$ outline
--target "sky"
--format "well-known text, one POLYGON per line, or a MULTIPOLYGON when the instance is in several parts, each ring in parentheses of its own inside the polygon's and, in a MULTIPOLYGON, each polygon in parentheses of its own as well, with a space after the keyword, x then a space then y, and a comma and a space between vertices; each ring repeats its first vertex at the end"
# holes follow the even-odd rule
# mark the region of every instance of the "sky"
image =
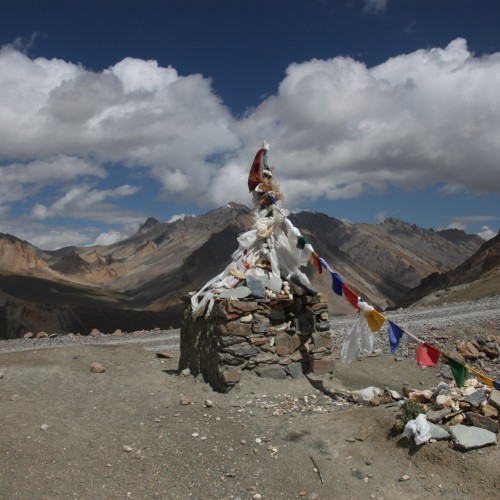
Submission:
POLYGON ((270 143, 270 161, 284 197, 282 206, 290 211, 313 210, 356 223, 379 223, 389 216, 433 230, 456 228, 491 239, 500 227, 500 3, 496 0, 111 0, 3 0, 0 21, 0 232, 14 235, 44 249, 114 243, 134 233, 149 216, 164 222, 209 211, 233 201, 251 206, 246 179, 255 154, 265 140, 270 143))

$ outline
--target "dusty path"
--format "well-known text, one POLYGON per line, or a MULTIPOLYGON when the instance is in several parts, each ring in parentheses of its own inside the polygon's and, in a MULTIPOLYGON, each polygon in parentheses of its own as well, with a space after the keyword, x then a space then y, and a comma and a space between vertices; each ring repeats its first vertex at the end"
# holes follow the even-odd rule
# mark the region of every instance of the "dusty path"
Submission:
MULTIPOLYGON (((400 439, 388 437, 394 418, 395 407, 360 407, 326 396, 319 388, 359 388, 370 385, 400 389, 403 384, 419 388, 435 386, 441 379, 442 366, 421 370, 410 355, 396 362, 394 355, 384 353, 347 366, 339 364, 333 377, 280 381, 247 377, 238 388, 225 395, 214 393, 202 380, 176 375, 178 356, 173 335, 166 343, 156 341, 175 332, 112 337, 107 336, 92 345, 85 345, 81 339, 71 339, 72 345, 61 343, 59 348, 39 348, 44 340, 34 341, 27 350, 0 353, 0 410, 2 417, 0 440, 0 499, 105 499, 134 498, 197 499, 364 498, 396 499, 405 498, 495 498, 499 485, 500 446, 460 454, 443 441, 415 449, 400 439), (158 359, 150 348, 170 345, 173 359, 158 359), (91 373, 90 363, 97 361, 105 365, 106 373, 91 373), (213 407, 205 407, 206 399, 213 401, 213 407), (315 472, 311 456, 319 470, 315 472)), ((478 314, 462 328, 483 330, 485 318, 478 314)), ((487 320, 493 329, 500 328, 499 320, 491 317, 487 320)), ((448 325, 446 331, 450 337, 457 328, 448 325)))

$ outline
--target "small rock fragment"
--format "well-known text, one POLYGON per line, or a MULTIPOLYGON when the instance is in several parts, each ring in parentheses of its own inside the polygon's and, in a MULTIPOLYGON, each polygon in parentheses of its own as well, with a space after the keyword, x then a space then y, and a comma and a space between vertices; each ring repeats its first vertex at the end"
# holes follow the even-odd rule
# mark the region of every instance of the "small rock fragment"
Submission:
POLYGON ((106 370, 104 365, 98 362, 93 362, 90 366, 90 368, 91 372, 96 373, 104 373, 106 370))

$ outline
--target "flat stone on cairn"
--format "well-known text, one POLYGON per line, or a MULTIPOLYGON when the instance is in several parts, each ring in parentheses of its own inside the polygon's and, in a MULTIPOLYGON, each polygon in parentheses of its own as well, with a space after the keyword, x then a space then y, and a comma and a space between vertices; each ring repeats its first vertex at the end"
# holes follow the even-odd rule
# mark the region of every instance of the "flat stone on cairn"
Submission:
POLYGON ((297 379, 309 371, 317 375, 332 372, 334 367, 333 340, 330 330, 326 298, 317 292, 301 269, 312 257, 318 258, 312 247, 287 218, 288 212, 278 206, 281 195, 267 163, 268 146, 265 142, 256 156, 249 175, 248 186, 256 206, 254 227, 238 237, 239 248, 233 255, 233 260, 222 273, 215 277, 191 297, 189 305, 185 310, 180 335, 180 350, 179 372, 187 368, 195 376, 201 374, 216 391, 227 392, 241 380, 245 372, 253 372, 262 377, 297 379))

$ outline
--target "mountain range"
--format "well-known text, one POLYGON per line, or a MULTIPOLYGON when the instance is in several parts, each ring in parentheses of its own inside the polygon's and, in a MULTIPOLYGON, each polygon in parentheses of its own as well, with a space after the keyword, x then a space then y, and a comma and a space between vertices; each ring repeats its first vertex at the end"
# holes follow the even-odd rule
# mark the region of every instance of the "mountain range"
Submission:
MULTIPOLYGON (((18 337, 28 331, 88 333, 93 327, 105 332, 172 327, 179 326, 185 305, 182 299, 188 292, 196 290, 226 267, 238 245, 236 237, 253 226, 254 213, 244 205, 230 204, 202 215, 165 223, 149 217, 134 235, 114 244, 84 247, 68 247, 53 251, 42 250, 11 235, 0 234, 0 338, 18 337)), ((390 217, 380 224, 352 224, 318 212, 300 212, 290 215, 290 219, 317 251, 354 291, 380 310, 409 305, 424 296, 432 288, 430 280, 448 285, 455 281, 439 281, 437 277, 453 271, 486 246, 495 248, 495 239, 485 243, 480 237, 454 229, 439 231, 424 229, 390 217), (412 290, 421 285, 421 293, 412 290)), ((352 307, 342 298, 332 293, 330 273, 319 274, 311 264, 305 269, 315 287, 329 297, 330 316, 352 313, 352 307)), ((498 253, 490 251, 490 273, 498 266, 498 253)), ((481 265, 471 263, 469 267, 477 270, 481 265)))

